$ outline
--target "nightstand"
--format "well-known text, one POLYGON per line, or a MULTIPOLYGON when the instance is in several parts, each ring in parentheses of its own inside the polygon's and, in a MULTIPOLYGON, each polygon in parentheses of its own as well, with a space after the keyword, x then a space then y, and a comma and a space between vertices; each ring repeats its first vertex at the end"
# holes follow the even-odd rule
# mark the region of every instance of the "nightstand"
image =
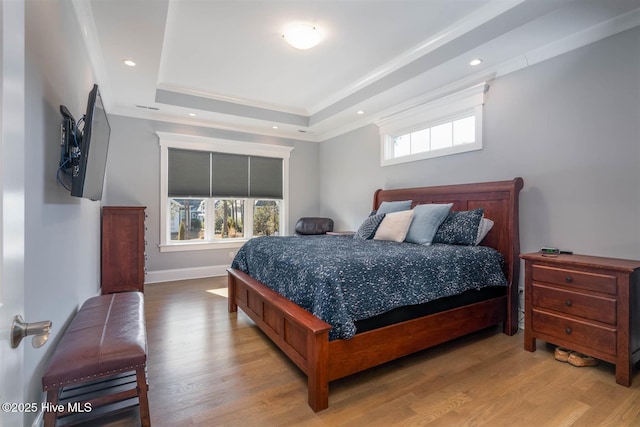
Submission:
POLYGON ((586 354, 601 360, 615 364, 616 383, 630 387, 632 380, 632 366, 640 360, 640 293, 639 289, 640 261, 627 260, 579 255, 542 256, 539 252, 520 255, 525 261, 525 324, 524 349, 530 351, 536 351, 536 338, 586 354))

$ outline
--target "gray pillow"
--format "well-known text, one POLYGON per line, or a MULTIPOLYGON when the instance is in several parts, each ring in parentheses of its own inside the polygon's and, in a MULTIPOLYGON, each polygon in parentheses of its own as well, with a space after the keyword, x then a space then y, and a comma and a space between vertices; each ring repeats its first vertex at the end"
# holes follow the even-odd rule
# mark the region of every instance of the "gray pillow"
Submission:
POLYGON ((407 242, 425 245, 430 245, 439 227, 447 217, 453 204, 423 204, 415 206, 413 220, 411 224, 405 240, 407 242))
POLYGON ((365 240, 369 240, 373 238, 380 224, 384 218, 386 214, 378 214, 372 215, 366 218, 357 231, 353 237, 354 239, 365 240))
POLYGON ((412 200, 408 200, 404 201, 390 201, 392 202, 383 201, 380 205, 377 211, 378 214, 383 214, 401 211, 410 210, 411 208, 412 200))
POLYGON ((468 211, 453 211, 449 213, 447 217, 441 225, 433 239, 433 243, 440 243, 464 245, 475 245, 478 235, 478 230, 484 211, 483 207, 468 211))

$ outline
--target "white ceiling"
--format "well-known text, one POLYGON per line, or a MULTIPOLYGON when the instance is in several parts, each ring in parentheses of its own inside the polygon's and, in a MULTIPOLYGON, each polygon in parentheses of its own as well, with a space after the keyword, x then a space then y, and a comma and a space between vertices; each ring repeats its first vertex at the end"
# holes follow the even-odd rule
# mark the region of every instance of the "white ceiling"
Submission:
POLYGON ((640 0, 297 0, 287 1, 265 0, 74 0, 74 6, 85 35, 91 59, 108 113, 307 140, 322 141, 436 97, 533 64, 640 24, 640 0), (289 21, 309 21, 322 28, 328 36, 318 47, 299 52, 285 43, 280 32, 289 21), (475 68, 468 65, 471 58, 483 58, 483 63, 475 68), (128 58, 136 60, 136 67, 126 67, 122 61, 128 58))

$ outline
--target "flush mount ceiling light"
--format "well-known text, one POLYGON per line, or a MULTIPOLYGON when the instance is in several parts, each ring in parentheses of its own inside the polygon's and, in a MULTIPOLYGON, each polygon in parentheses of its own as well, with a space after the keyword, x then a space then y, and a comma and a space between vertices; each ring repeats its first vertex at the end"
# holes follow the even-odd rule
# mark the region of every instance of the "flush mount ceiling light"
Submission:
POLYGON ((474 59, 469 62, 469 65, 474 66, 480 65, 483 62, 482 59, 477 58, 479 59, 474 59))
POLYGON ((126 65, 130 67, 134 67, 136 64, 136 62, 130 59, 124 59, 123 62, 126 65))
POLYGON ((293 22, 286 25, 283 31, 282 37, 284 38, 287 43, 297 49, 304 50, 309 49, 319 44, 323 37, 323 31, 313 24, 302 22, 293 22))

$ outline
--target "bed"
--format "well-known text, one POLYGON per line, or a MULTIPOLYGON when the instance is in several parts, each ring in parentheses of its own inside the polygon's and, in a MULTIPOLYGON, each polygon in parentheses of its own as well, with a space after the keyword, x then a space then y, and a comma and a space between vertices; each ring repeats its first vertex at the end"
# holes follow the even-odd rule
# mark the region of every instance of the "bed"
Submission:
MULTIPOLYGON (((228 268, 229 312, 236 312, 239 307, 308 377, 308 404, 315 412, 327 409, 329 402, 329 382, 491 326, 502 324, 504 334, 511 335, 517 333, 519 259, 518 196, 523 184, 521 177, 507 181, 375 191, 372 209, 377 209, 384 202, 412 200, 412 205, 435 203, 452 203, 452 211, 466 211, 483 207, 484 216, 494 221, 494 226, 484 239, 478 251, 496 251, 501 255, 504 284, 497 293, 496 286, 486 287, 487 292, 469 299, 465 297, 471 290, 459 296, 446 297, 425 305, 427 310, 417 315, 413 313, 389 322, 386 317, 379 322, 378 316, 356 322, 356 330, 337 334, 332 325, 311 313, 238 268, 228 268)), ((314 239, 321 245, 334 244, 337 248, 351 243, 343 236, 300 237, 296 239, 314 239)), ((391 312, 403 311, 403 306, 391 312)))

